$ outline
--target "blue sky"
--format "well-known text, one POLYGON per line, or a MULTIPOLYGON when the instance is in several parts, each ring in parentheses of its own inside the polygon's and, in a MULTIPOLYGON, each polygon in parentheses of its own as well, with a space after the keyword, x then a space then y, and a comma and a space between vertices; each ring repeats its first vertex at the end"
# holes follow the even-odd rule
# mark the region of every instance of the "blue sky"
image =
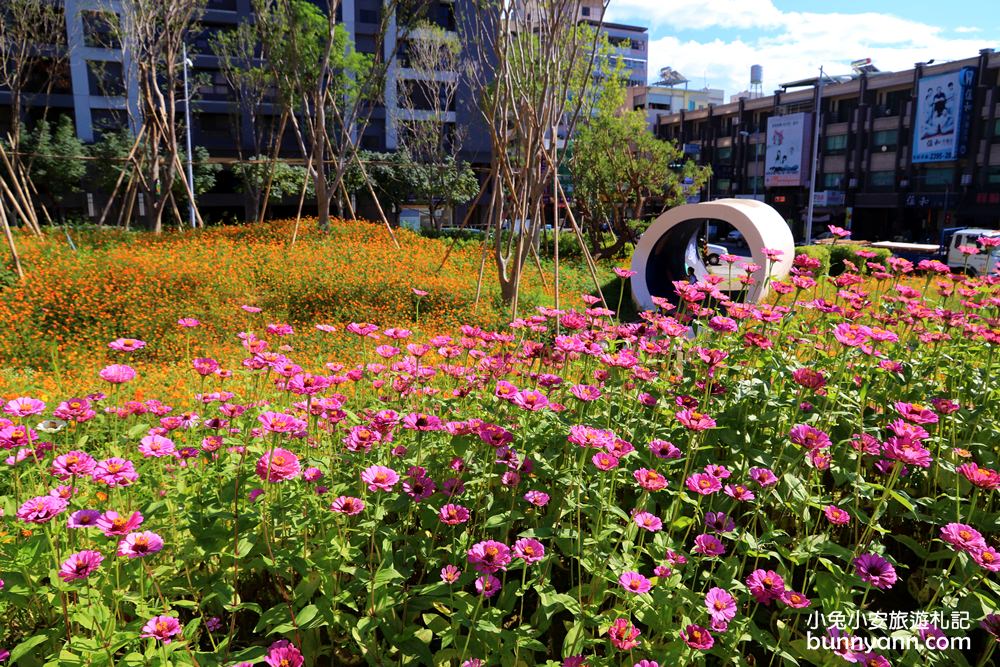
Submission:
POLYGON ((692 87, 724 88, 727 97, 748 87, 750 64, 761 64, 764 68, 763 90, 769 94, 783 82, 815 75, 821 65, 832 74, 849 73, 851 60, 869 57, 882 70, 901 70, 911 68, 914 62, 935 59, 939 62, 976 56, 980 49, 990 47, 1000 50, 1000 9, 996 0, 959 0, 930 2, 926 0, 840 0, 836 2, 809 0, 611 0, 607 20, 649 26, 650 38, 649 75, 652 80, 660 67, 670 65, 687 76, 692 87))

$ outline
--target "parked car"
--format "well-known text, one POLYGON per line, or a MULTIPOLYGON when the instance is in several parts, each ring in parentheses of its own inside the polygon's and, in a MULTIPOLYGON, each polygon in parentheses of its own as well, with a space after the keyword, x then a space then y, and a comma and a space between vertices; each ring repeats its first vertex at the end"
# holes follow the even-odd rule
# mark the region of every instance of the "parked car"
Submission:
POLYGON ((727 248, 723 246, 715 244, 707 244, 708 253, 706 260, 707 265, 718 266, 720 263, 720 256, 726 254, 730 254, 727 248))

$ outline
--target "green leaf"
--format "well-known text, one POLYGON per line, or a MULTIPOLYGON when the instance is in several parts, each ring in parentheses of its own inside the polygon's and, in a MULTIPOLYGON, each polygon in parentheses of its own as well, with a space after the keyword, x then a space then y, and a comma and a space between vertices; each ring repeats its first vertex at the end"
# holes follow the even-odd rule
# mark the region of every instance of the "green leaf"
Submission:
POLYGON ((35 648, 48 641, 49 637, 43 633, 29 638, 17 645, 11 652, 9 658, 11 664, 15 664, 23 657, 35 648))

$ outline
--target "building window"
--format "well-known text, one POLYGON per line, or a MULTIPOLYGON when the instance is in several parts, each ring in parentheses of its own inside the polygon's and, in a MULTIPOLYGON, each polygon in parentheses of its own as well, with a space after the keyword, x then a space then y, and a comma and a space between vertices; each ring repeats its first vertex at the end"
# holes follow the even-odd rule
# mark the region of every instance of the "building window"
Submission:
POLYGON ((993 138, 1000 138, 1000 117, 994 121, 993 132, 993 138))
POLYGON ((726 164, 730 164, 732 161, 732 147, 721 147, 716 150, 716 160, 721 163, 726 164))
POLYGON ((845 154, 847 150, 848 135, 844 134, 842 135, 830 135, 825 138, 825 154, 830 155, 838 155, 845 154))
POLYGON ((890 190, 894 189, 895 183, 895 171, 887 170, 889 171, 873 171, 869 173, 868 180, 869 189, 874 190, 890 190))
POLYGON ((955 171, 954 167, 942 167, 940 168, 927 168, 923 174, 923 185, 930 188, 938 188, 942 189, 953 184, 955 171))
POLYGON ((125 97, 125 87, 122 63, 113 61, 87 61, 88 82, 89 94, 93 96, 118 97, 125 97))
POLYGON ((358 9, 358 20, 360 23, 379 24, 379 11, 371 9, 358 9))
POLYGON ((880 150, 884 147, 886 151, 895 150, 898 144, 898 130, 884 130, 880 131, 875 131, 873 138, 873 150, 880 150))
POLYGON ((823 187, 826 189, 832 189, 836 190, 841 188, 843 184, 843 174, 836 173, 832 174, 823 174, 823 187))
POLYGON ((764 189, 764 182, 763 177, 757 176, 746 178, 746 191, 751 191, 757 193, 763 193, 764 189))
POLYGON ((731 181, 728 179, 718 179, 716 182, 716 190, 721 193, 728 193, 731 188, 731 181))
POLYGON ((581 8, 581 12, 582 16, 589 17, 591 12, 590 11, 590 7, 586 6, 585 6, 581 8))
POLYGON ((106 11, 93 11, 87 10, 81 12, 85 46, 92 48, 121 49, 121 44, 119 37, 119 19, 118 14, 106 11))
POLYGON ((1000 186, 1000 166, 992 166, 988 168, 987 175, 987 183, 992 186, 1000 186))

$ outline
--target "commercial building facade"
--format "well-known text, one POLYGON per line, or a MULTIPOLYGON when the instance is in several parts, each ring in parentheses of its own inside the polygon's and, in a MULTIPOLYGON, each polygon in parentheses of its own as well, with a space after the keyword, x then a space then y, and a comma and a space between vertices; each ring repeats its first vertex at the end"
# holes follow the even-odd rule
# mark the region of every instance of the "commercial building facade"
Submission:
POLYGON ((718 105, 724 103, 724 93, 723 89, 701 88, 690 88, 688 79, 671 68, 665 67, 660 69, 660 78, 651 84, 631 85, 627 91, 626 107, 633 110, 645 110, 649 121, 650 129, 655 129, 658 117, 663 114, 682 111, 693 111, 706 108, 710 105, 718 105))
POLYGON ((824 231, 827 223, 851 228, 855 238, 876 240, 937 241, 941 229, 950 226, 1000 227, 1000 54, 986 48, 976 57, 933 65, 918 63, 913 69, 895 73, 863 72, 851 77, 788 84, 771 96, 658 115, 655 131, 659 137, 680 142, 689 156, 713 167, 713 177, 702 198, 741 197, 756 198, 771 204, 788 220, 797 237, 802 238, 809 199, 817 106, 819 110, 814 209, 814 234, 824 231))

